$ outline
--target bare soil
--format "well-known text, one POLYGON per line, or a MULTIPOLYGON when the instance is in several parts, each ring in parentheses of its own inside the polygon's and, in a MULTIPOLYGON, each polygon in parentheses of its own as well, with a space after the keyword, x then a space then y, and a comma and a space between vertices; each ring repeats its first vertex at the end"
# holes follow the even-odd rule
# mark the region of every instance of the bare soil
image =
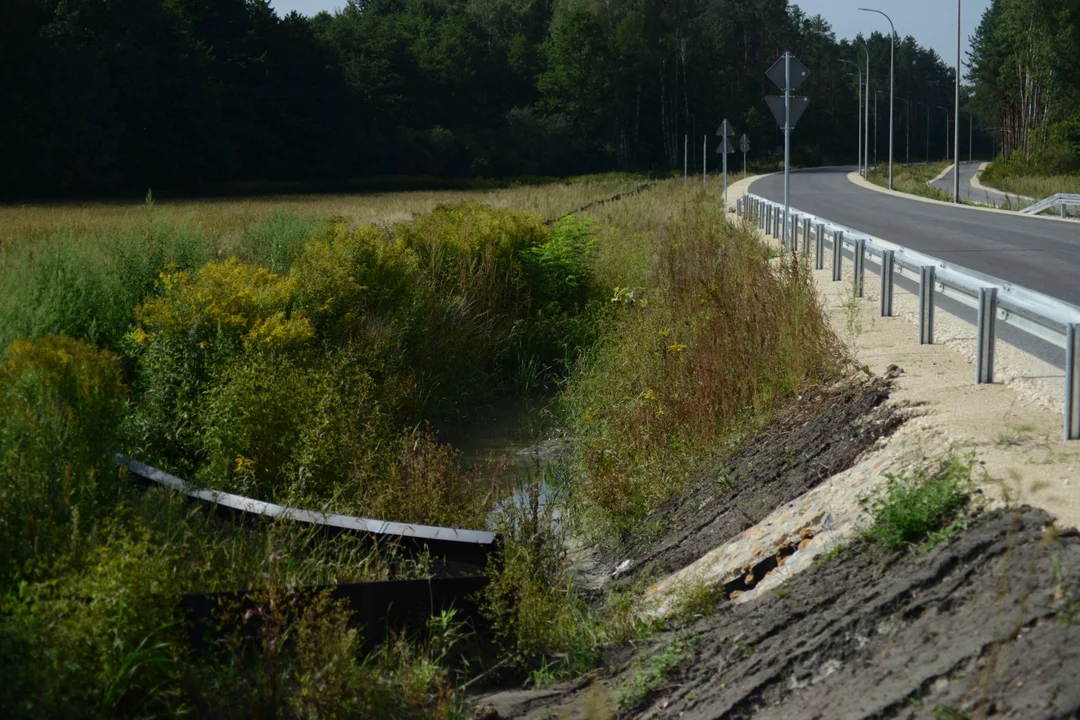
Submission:
POLYGON ((1028 506, 997 510, 972 519, 968 528, 934 549, 885 553, 875 546, 857 543, 754 603, 722 605, 714 614, 658 636, 630 660, 614 661, 585 679, 540 691, 499 693, 483 699, 486 717, 575 718, 628 717, 661 718, 1048 718, 1076 718, 1080 705, 1080 535, 1075 529, 1057 530, 1046 512, 1028 506), (639 702, 628 708, 626 689, 638 685, 650 660, 677 640, 690 648, 675 668, 639 702))
POLYGON ((815 388, 790 404, 759 434, 745 441, 735 453, 718 463, 718 469, 695 480, 681 495, 674 498, 648 517, 645 525, 661 528, 659 536, 630 538, 616 548, 602 552, 597 567, 610 575, 628 559, 631 564, 618 574, 617 583, 624 584, 643 578, 661 576, 679 570, 757 523, 776 508, 800 496, 833 475, 853 466, 860 454, 873 447, 878 440, 891 434, 906 419, 902 409, 887 403, 891 386, 888 377, 862 381, 845 381, 832 386, 815 388))

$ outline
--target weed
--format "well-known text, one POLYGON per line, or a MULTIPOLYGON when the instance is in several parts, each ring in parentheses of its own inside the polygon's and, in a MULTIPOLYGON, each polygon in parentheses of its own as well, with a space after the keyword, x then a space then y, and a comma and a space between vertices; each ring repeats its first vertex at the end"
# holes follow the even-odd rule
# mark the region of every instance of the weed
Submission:
POLYGON ((873 522, 866 532, 865 537, 891 550, 897 550, 921 542, 925 548, 933 547, 965 527, 965 520, 959 517, 973 484, 972 480, 973 458, 951 455, 932 471, 920 468, 901 475, 888 475, 884 489, 865 499, 864 504, 873 522))
POLYGON ((635 664, 635 671, 621 684, 616 693, 616 698, 619 710, 625 712, 638 708, 654 693, 661 689, 675 672, 684 658, 700 641, 697 635, 684 639, 676 639, 664 648, 661 652, 635 664))
POLYGON ((673 615, 677 622, 686 622, 714 614, 723 601, 728 598, 722 586, 700 579, 683 585, 677 599, 678 608, 673 615))

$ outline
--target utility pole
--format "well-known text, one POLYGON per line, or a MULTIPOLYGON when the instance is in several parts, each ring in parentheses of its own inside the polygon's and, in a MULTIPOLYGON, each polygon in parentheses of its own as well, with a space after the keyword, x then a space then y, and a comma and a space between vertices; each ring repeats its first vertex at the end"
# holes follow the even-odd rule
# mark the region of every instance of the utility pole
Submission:
POLYGON ((684 186, 688 184, 688 135, 684 134, 684 186))
POLYGON ((703 136, 703 188, 707 186, 707 134, 703 136))

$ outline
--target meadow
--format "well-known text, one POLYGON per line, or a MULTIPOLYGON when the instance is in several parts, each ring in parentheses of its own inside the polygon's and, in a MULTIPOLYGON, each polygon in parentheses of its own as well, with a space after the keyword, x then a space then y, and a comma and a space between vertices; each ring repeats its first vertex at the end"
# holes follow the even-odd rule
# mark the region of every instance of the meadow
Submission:
POLYGON ((593 666, 602 645, 640 632, 624 604, 596 607, 569 582, 564 539, 532 509, 498 502, 511 490, 498 478, 506 463, 471 465, 435 429, 442 418, 503 399, 544 393, 546 410, 571 441, 571 454, 544 472, 568 519, 562 529, 604 544, 641 530, 641 518, 679 490, 702 464, 759 428, 782 399, 840 373, 843 353, 823 317, 807 271, 795 258, 771 260, 750 229, 723 217, 718 187, 613 175, 503 190, 249 199, 1 208, 0 213, 0 404, 0 712, 6 717, 76 716, 142 717, 184 713, 217 717, 456 717, 463 711, 460 685, 494 660, 467 654, 461 625, 445 613, 416 635, 387 637, 375 653, 361 652, 363 632, 329 597, 297 598, 287 588, 318 583, 430 576, 431 568, 357 541, 326 537, 288 525, 239 524, 160 491, 141 490, 113 463, 120 451, 203 485, 293 505, 386 519, 501 530, 506 544, 480 604, 493 625, 503 673, 566 676, 593 666), (247 619, 224 612, 225 641, 200 654, 187 647, 177 603, 182 592, 248 589, 263 620, 255 639, 241 632, 247 619))

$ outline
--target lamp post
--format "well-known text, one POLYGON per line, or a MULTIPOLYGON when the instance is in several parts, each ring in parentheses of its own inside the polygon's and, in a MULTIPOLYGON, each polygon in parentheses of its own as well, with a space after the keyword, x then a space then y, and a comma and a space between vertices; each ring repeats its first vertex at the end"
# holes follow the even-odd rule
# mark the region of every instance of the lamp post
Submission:
POLYGON ((955 112, 954 135, 954 151, 955 155, 954 168, 953 199, 955 203, 959 203, 959 163, 960 159, 959 150, 960 97, 961 44, 961 0, 957 0, 957 55, 955 83, 955 112))
POLYGON ((863 128, 863 153, 865 174, 868 175, 869 153, 869 111, 870 89, 870 59, 868 50, 865 40, 863 40, 863 51, 865 56, 866 74, 865 78, 866 88, 864 108, 865 118, 863 128))
POLYGON ((908 100, 904 98, 897 97, 896 100, 904 102, 905 106, 906 120, 905 124, 906 138, 906 164, 910 165, 910 104, 908 100))
POLYGON ((859 81, 858 86, 858 101, 856 117, 856 123, 858 127, 857 142, 857 157, 858 171, 861 176, 863 170, 862 163, 862 117, 862 71, 857 62, 841 59, 841 63, 849 64, 854 66, 858 74, 859 81))
POLYGON ((926 161, 929 165, 930 149, 930 122, 931 108, 928 104, 918 101, 917 100, 917 105, 924 105, 927 109, 927 120, 926 143, 926 161))
POLYGON ((949 150, 949 124, 950 120, 947 108, 939 104, 938 108, 943 110, 945 114, 946 122, 946 147, 945 160, 949 159, 950 155, 949 150))
MULTIPOLYGON (((884 94, 883 91, 875 90, 874 127, 874 134, 875 146, 874 150, 875 168, 878 163, 877 153, 878 151, 878 135, 877 131, 878 123, 878 103, 877 99, 880 94, 884 94)), ((891 169, 891 148, 890 150, 890 171, 891 169)))
POLYGON ((893 108, 894 86, 895 29, 893 23, 887 14, 879 10, 864 8, 859 8, 860 11, 874 12, 883 16, 889 21, 891 30, 890 43, 890 82, 889 93, 890 101, 889 156, 889 189, 893 190, 893 108))

